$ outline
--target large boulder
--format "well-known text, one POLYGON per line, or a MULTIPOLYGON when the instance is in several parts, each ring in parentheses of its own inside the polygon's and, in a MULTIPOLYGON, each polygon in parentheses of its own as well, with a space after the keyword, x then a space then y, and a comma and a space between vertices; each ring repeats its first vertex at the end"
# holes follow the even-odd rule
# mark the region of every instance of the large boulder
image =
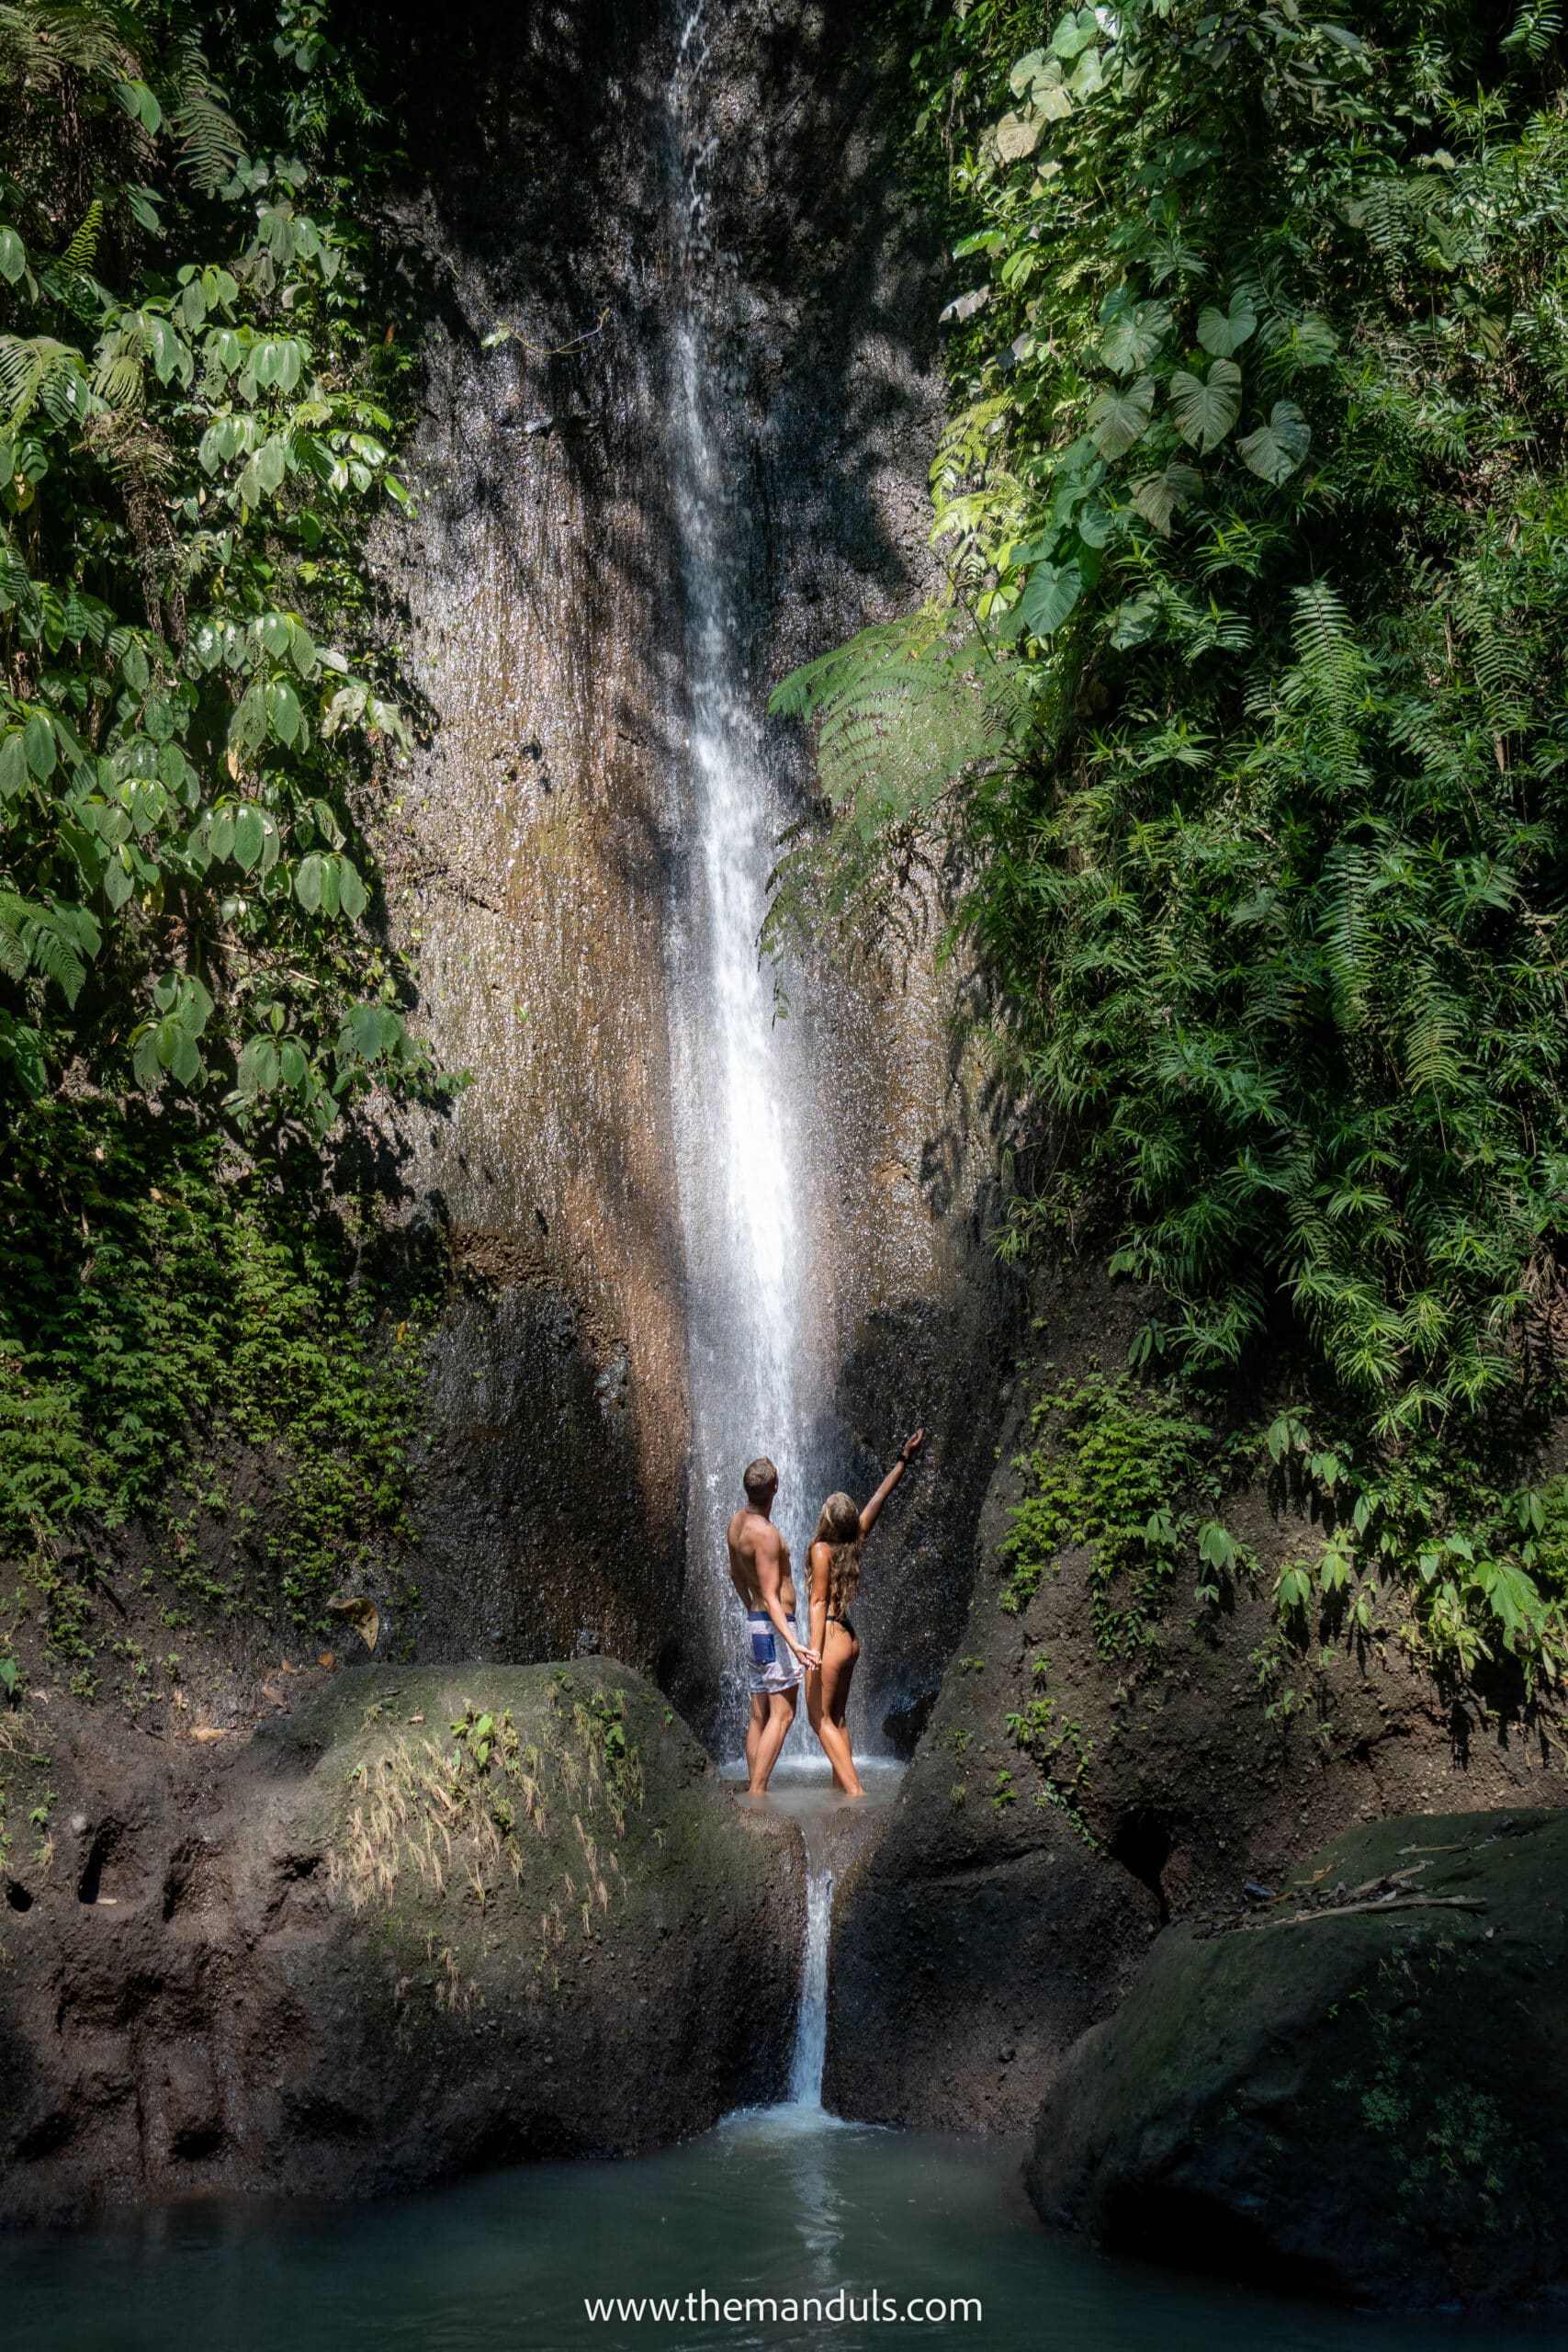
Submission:
POLYGON ((1527 2299, 1562 2288, 1568 2252, 1568 1817, 1536 1810, 1391 1819, 1333 1840, 1290 1879, 1281 1898, 1241 1915, 1176 1926, 1161 1936, 1120 2009, 1083 2036, 1058 2073, 1039 2120, 1029 2189, 1044 2220, 1090 2233, 1104 2248, 1366 2303, 1442 2305, 1527 2299))
POLYGON ((731 2105, 781 2095, 786 2078, 802 1940, 803 1874, 794 1830, 745 1814, 659 1691, 615 1663, 575 1668, 385 1668, 338 1674, 247 1741, 139 1750, 55 1740, 51 1773, 62 1797, 52 1849, 12 1858, 0 1991, 0 2222, 65 2220, 112 2203, 214 2188, 365 2195, 503 2160, 620 2153, 705 2128, 731 2105))

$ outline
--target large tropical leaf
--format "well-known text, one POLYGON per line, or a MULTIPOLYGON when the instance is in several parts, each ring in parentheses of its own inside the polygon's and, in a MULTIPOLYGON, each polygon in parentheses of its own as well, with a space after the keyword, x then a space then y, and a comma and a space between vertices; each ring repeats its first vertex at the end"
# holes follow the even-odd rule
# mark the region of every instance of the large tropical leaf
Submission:
POLYGON ((1310 430, 1301 410, 1292 401, 1283 400, 1274 402, 1268 423, 1242 438, 1236 446, 1247 467, 1264 481, 1277 486, 1289 477, 1304 458, 1310 443, 1310 430))
POLYGON ((1125 390, 1109 388, 1100 393, 1090 407, 1088 422, 1090 437, 1102 457, 1111 460, 1125 454, 1145 432, 1152 415, 1156 391, 1155 379, 1145 374, 1125 390))
POLYGON ((1206 379, 1201 379, 1185 370, 1175 370, 1169 382, 1172 413, 1181 436, 1205 455, 1220 444, 1234 425, 1240 408, 1242 379, 1240 369, 1228 358, 1215 358, 1206 379))

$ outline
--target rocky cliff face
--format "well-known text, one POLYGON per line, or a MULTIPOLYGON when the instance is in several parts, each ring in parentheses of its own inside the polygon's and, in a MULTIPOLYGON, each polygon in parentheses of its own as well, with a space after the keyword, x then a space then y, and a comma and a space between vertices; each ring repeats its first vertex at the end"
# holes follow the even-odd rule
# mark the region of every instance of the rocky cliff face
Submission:
MULTIPOLYGON (((475 1074, 453 1115, 406 1138, 403 1182, 413 1210, 448 1222, 468 1287, 437 1347, 440 1409, 421 1568, 426 1655, 560 1656, 586 1637, 660 1672, 700 1721, 712 1662, 695 1647, 685 1577, 689 1259, 677 1192, 671 1048, 671 945, 693 854, 670 430, 673 252, 667 88, 687 13, 581 0, 567 8, 479 9, 400 32, 429 168, 398 223, 432 295, 424 353, 424 417, 411 469, 420 521, 387 539, 385 580, 408 610, 407 656, 430 726, 386 841, 394 923, 420 957, 424 1021, 444 1063, 475 1074)), ((897 61, 852 11, 743 3, 710 11, 696 104, 709 130, 708 209, 735 537, 747 551, 741 625, 757 709, 788 667, 919 595, 927 574, 924 470, 940 414, 934 263, 896 180, 897 61)), ((819 1111, 806 1148, 824 1426, 811 1434, 829 1483, 865 1484, 910 1419, 939 1425, 950 1498, 981 1492, 1000 1296, 983 1262, 985 1122, 974 1070, 954 1063, 929 936, 903 971, 851 989, 824 969, 788 975, 819 1111)), ((914 1510, 882 1547, 866 1720, 910 1738, 959 1623, 964 1566, 952 1516, 914 1510)), ((775 734, 769 758, 806 812, 803 747, 775 734)))
MULTIPOLYGON (((0 2222, 71 2221, 109 2206, 217 2189, 357 2196, 526 2156, 609 2154, 705 2128, 733 2105, 783 2095, 793 2029, 805 1902, 798 1839, 789 1826, 745 1815, 656 1690, 618 1666, 596 1660, 590 1668, 370 1669, 321 1677, 293 1714, 279 1713, 253 1739, 153 1741, 57 1704, 47 1768, 58 1810, 52 1837, 30 1853, 15 1838, 0 1912, 0 2222)), ((30 1787, 27 1722, 13 1717, 6 1775, 14 1821, 30 1787)))
POLYGON ((1165 1922, 1240 1897, 1245 1882, 1277 1885, 1286 1862, 1337 1833, 1385 1815, 1568 1803, 1562 1760, 1540 1727, 1445 1694, 1394 1639, 1334 1649, 1325 1667, 1301 1675, 1303 1704, 1279 1705, 1290 1676, 1258 1677, 1274 1623, 1271 1583, 1286 1549, 1313 1549, 1314 1534, 1252 1488, 1233 1498, 1224 1518, 1258 1556, 1259 1573, 1219 1612, 1194 1607, 1190 1580, 1172 1589, 1150 1645, 1131 1658, 1106 1657, 1096 1645, 1092 1552, 1068 1544, 1021 1615, 1006 1612, 998 1548, 1023 1485, 1015 1461, 1043 1359, 1056 1379, 1122 1368, 1143 1304, 1124 1287, 1065 1278, 1043 1290, 1034 1341, 976 1533, 972 1601, 956 1656, 906 1778, 886 1835, 840 1891, 834 1918, 827 2098, 843 2114, 923 2127, 1026 2130, 1077 2037, 1114 2007, 1165 1922), (1041 1736, 1026 1736, 1031 1709, 1048 1709, 1041 1736))

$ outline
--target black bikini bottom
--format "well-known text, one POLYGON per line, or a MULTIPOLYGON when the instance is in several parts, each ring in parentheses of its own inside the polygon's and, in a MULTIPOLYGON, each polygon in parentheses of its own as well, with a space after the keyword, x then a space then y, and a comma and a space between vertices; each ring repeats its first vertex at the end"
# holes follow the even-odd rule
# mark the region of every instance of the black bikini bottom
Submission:
POLYGON ((825 1622, 829 1624, 840 1625, 852 1642, 857 1639, 852 1621, 845 1617, 828 1617, 825 1622))

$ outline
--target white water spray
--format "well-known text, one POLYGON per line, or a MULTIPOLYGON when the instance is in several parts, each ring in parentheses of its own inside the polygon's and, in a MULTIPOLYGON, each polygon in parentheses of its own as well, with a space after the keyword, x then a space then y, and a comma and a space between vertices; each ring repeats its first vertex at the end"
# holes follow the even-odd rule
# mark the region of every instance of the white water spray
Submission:
POLYGON ((763 760, 742 607, 746 523, 734 473, 739 441, 710 320, 721 271, 709 244, 705 183, 713 142, 702 118, 705 0, 697 0, 685 19, 667 94, 678 309, 671 339, 671 494, 685 621, 686 784, 679 817, 685 887, 673 922, 672 1052, 679 1186, 687 1268, 693 1455, 689 1505, 689 1590, 719 1691, 711 1734, 723 1753, 738 1749, 746 1707, 739 1606, 728 1578, 724 1526, 740 1499, 740 1470, 754 1454, 770 1453, 781 1469, 781 1521, 800 1568, 811 1498, 806 1434, 817 1407, 806 1368, 807 1242, 796 1149, 810 1086, 757 955, 769 870, 784 812, 763 760))

